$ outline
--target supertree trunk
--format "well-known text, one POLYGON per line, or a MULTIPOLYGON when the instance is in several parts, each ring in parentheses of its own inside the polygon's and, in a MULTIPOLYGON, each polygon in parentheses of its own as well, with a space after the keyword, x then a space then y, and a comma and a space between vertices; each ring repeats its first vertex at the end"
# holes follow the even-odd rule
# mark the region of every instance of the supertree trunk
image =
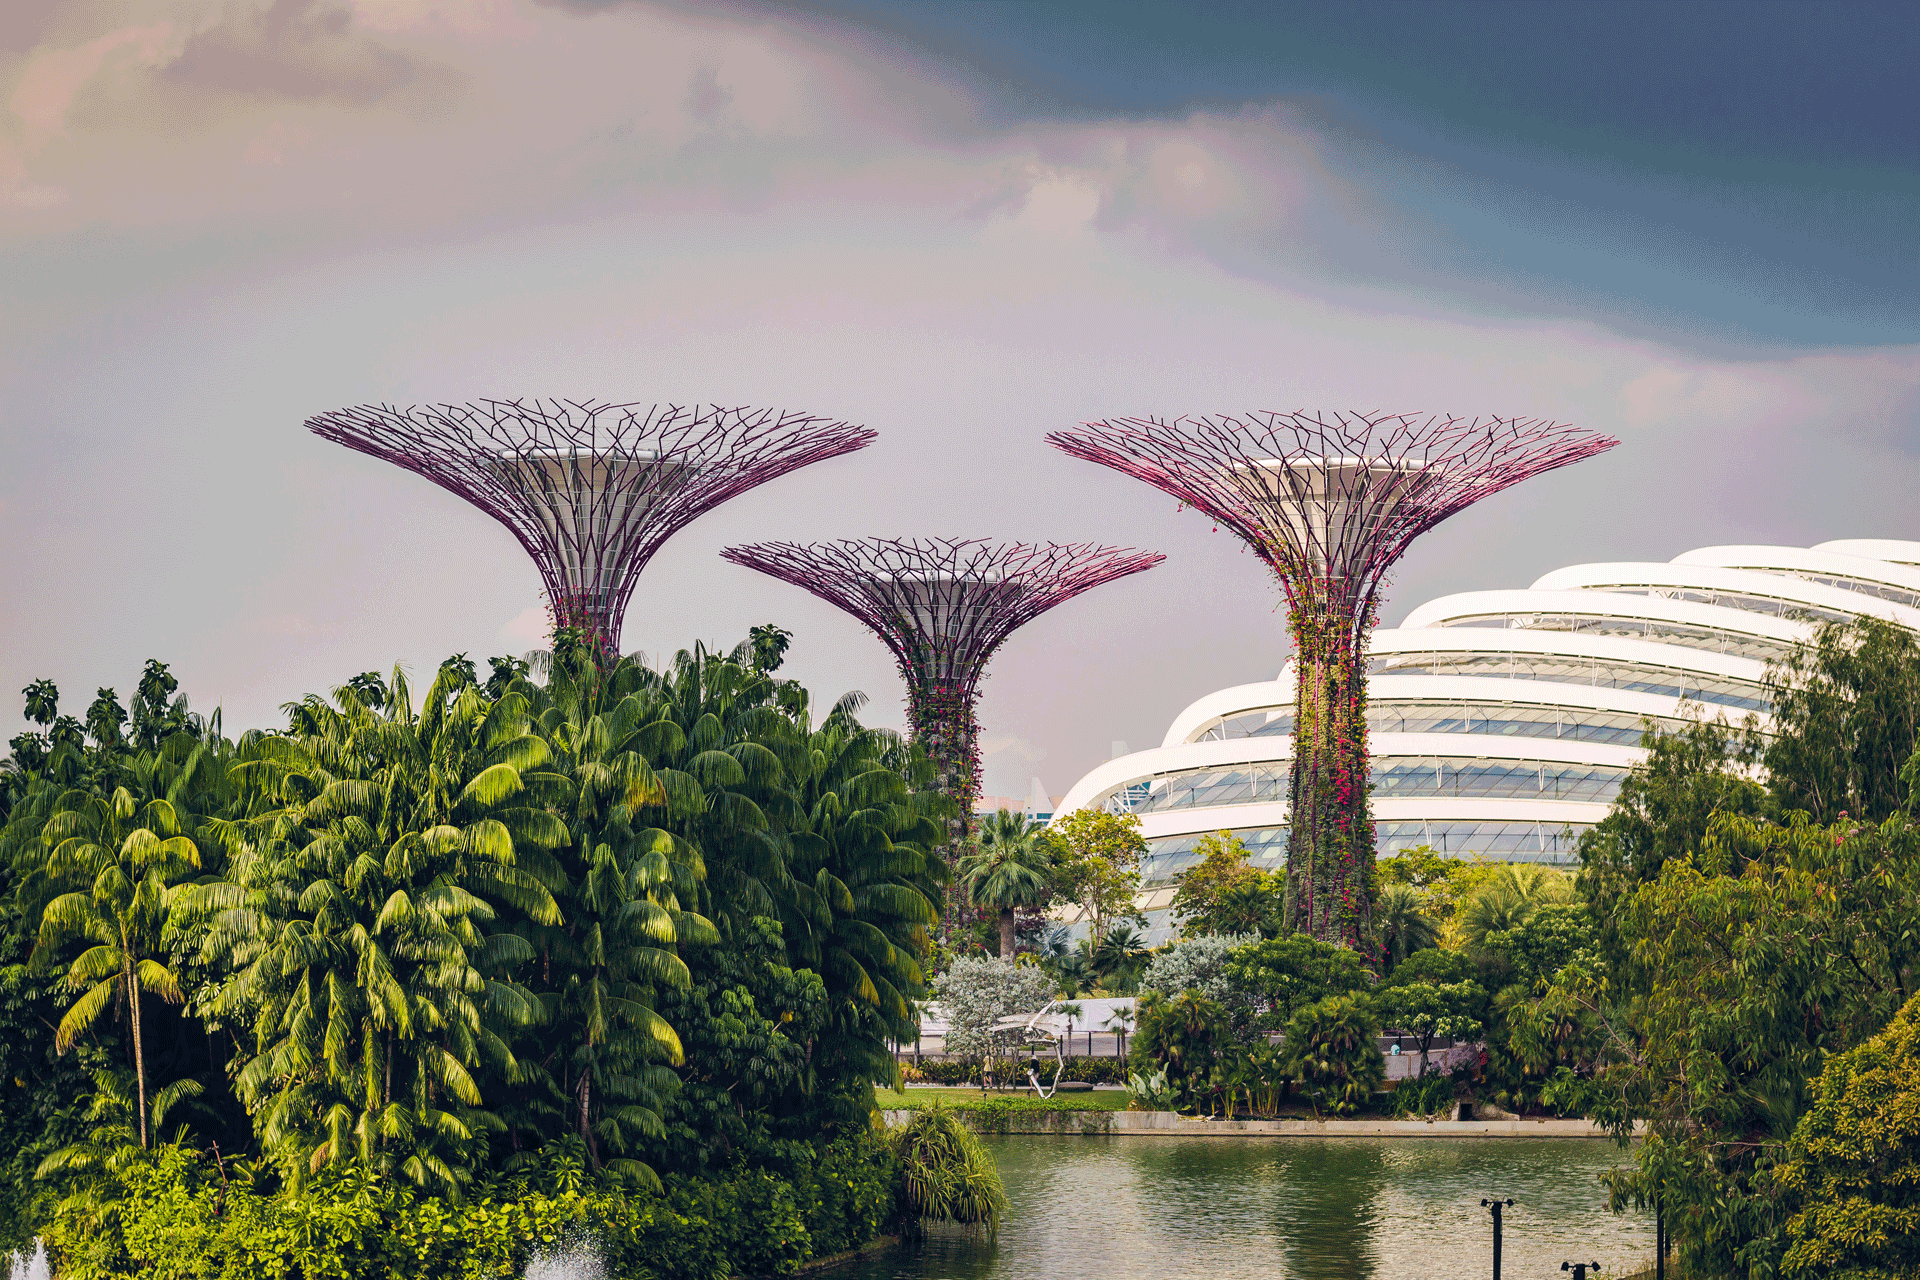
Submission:
POLYGON ((980 793, 980 775, 973 693, 940 685, 927 689, 913 691, 908 711, 912 738, 922 746, 935 767, 934 786, 953 803, 946 820, 946 838, 940 853, 950 866, 958 859, 972 834, 974 808, 980 793))
POLYGON ((1314 592, 1320 599, 1294 613, 1296 715, 1289 799, 1291 818, 1287 872, 1286 918, 1288 925, 1317 939, 1359 950, 1371 931, 1375 840, 1371 809, 1365 716, 1366 680, 1363 640, 1372 619, 1359 620, 1337 604, 1338 592, 1314 592))

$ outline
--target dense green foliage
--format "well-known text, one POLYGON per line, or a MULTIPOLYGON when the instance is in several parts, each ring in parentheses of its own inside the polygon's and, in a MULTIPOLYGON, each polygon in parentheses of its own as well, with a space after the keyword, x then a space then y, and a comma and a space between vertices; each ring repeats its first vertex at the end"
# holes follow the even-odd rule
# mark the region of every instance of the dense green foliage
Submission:
POLYGON ((558 1230, 592 1229, 618 1270, 665 1275, 775 1274, 872 1238, 894 1214, 897 1164, 871 1131, 874 1084, 898 1079, 889 1041, 911 1039, 945 890, 935 845, 945 812, 922 756, 891 734, 860 726, 852 698, 815 717, 804 689, 773 676, 780 648, 763 637, 728 654, 685 652, 663 671, 601 657, 563 636, 544 671, 496 658, 485 682, 463 655, 443 664, 418 702, 404 675, 365 674, 287 706, 288 727, 229 740, 187 710, 161 664, 150 664, 130 715, 103 689, 82 724, 57 715, 58 691, 42 680, 26 690, 30 717, 48 730, 21 735, 0 778, 0 1021, 11 1082, 0 1221, 12 1246, 39 1232, 73 1274, 492 1274, 558 1230))
POLYGON ((1612 1181, 1615 1203, 1657 1204, 1691 1273, 1764 1279, 1782 1275, 1895 1276, 1913 1271, 1906 1245, 1908 1105, 1903 1099, 1912 1027, 1895 1016, 1913 1000, 1920 953, 1920 786, 1920 644, 1903 630, 1870 619, 1829 625, 1768 673, 1776 710, 1769 737, 1715 723, 1648 734, 1649 753, 1606 820, 1582 839, 1578 904, 1540 906, 1515 927, 1485 931, 1483 950, 1502 954, 1488 1040, 1488 1080, 1522 1091, 1530 1079, 1542 1103, 1594 1117, 1622 1134, 1644 1125, 1633 1168, 1612 1181))
POLYGON ((1920 743, 1920 638, 1899 625, 1863 616, 1849 623, 1823 627, 1811 645, 1800 647, 1769 673, 1774 725, 1764 753, 1772 796, 1782 811, 1805 811, 1815 822, 1829 823, 1846 816, 1877 822, 1908 807, 1908 794, 1900 773, 1920 743))
POLYGON ((893 1218, 898 1171, 887 1145, 868 1135, 808 1149, 803 1164, 779 1169, 739 1168, 712 1179, 668 1177, 660 1190, 626 1194, 610 1190, 586 1170, 578 1142, 561 1141, 519 1174, 479 1182, 457 1203, 362 1168, 325 1171, 296 1196, 275 1194, 254 1164, 230 1160, 224 1170, 187 1146, 166 1146, 127 1169, 115 1231, 95 1233, 74 1217, 57 1218, 50 1239, 66 1276, 87 1280, 139 1275, 162 1280, 234 1280, 380 1276, 437 1280, 515 1275, 529 1256, 587 1243, 602 1255, 611 1273, 705 1280, 791 1273, 810 1258, 838 1253, 872 1239, 893 1218))
POLYGON ((994 914, 1000 959, 1011 961, 1015 956, 1017 911, 1045 907, 1057 896, 1054 845, 1043 822, 1002 808, 979 824, 975 845, 956 862, 956 875, 970 902, 994 914))
POLYGON ((1781 1270, 1788 1277, 1846 1277, 1850 1280, 1891 1280, 1920 1270, 1920 997, 1909 1001, 1885 1030, 1855 1048, 1829 1058, 1813 1090, 1810 1107, 1796 1129, 1775 1179, 1793 1211, 1786 1225, 1787 1246, 1781 1270))
POLYGON ((1227 831, 1203 836, 1194 850, 1197 861, 1176 878, 1172 910, 1185 935, 1258 935, 1271 938, 1284 931, 1286 888, 1284 875, 1253 868, 1245 843, 1227 831))
POLYGON ((989 1234, 996 1233, 1008 1203, 996 1166, 972 1131, 950 1110, 937 1106, 921 1110, 890 1135, 891 1149, 900 1166, 903 1207, 913 1222, 940 1221, 985 1228, 989 1234))

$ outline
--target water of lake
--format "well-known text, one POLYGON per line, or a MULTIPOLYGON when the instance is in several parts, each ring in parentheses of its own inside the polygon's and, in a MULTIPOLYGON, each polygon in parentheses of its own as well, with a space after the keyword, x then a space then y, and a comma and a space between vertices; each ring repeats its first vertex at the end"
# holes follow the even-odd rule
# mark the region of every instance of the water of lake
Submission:
POLYGON ((1490 1274, 1491 1224, 1481 1198, 1507 1197, 1504 1280, 1560 1277, 1563 1260, 1600 1261, 1606 1278, 1648 1266, 1654 1246, 1651 1217, 1610 1214, 1597 1176, 1631 1156, 1607 1141, 1587 1139, 1428 1139, 1012 1136, 988 1139, 1014 1208, 995 1243, 948 1231, 831 1272, 831 1280, 1156 1280, 1185 1276, 1222 1280, 1453 1280, 1490 1274))

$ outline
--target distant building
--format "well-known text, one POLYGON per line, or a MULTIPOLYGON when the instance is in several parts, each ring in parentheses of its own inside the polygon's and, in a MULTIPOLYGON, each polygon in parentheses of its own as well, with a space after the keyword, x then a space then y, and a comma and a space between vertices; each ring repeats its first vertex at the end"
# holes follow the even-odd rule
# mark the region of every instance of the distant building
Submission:
MULTIPOLYGON (((1700 716, 1765 717, 1764 669, 1825 621, 1869 613, 1920 631, 1920 543, 1853 539, 1800 548, 1733 546, 1690 551, 1670 562, 1579 565, 1547 574, 1525 590, 1478 591, 1443 597, 1416 608, 1399 628, 1375 630, 1370 644, 1368 723, 1378 853, 1426 845, 1446 855, 1566 863, 1579 835, 1604 817, 1631 767, 1639 760, 1643 720, 1669 725, 1700 716)), ((1060 813, 1098 806, 1138 814, 1148 843, 1141 904, 1156 943, 1175 935, 1168 911, 1174 877, 1192 863, 1199 838, 1223 829, 1240 837, 1261 867, 1284 868, 1294 686, 1291 665, 1273 681, 1225 689, 1197 700, 1177 717, 1158 748, 1120 756, 1083 777, 1057 806, 1060 813)))
POLYGON ((974 814, 989 815, 1004 809, 1024 814, 1028 818, 1046 822, 1052 819, 1062 798, 1048 794, 1040 778, 1032 776, 1028 792, 1024 797, 994 796, 980 796, 974 805, 974 814))

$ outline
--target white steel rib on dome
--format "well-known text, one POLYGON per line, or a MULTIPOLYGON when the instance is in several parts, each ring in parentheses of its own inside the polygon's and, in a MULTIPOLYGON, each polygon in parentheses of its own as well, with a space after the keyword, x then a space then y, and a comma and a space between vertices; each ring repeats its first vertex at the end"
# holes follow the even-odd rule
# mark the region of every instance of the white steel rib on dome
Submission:
MULTIPOLYGON (((1690 551, 1670 562, 1581 564, 1543 575, 1529 589, 1462 592, 1420 604, 1398 628, 1376 630, 1370 638, 1368 715, 1375 819, 1380 853, 1426 844, 1447 855, 1569 862, 1577 835, 1605 816, 1622 780, 1642 757, 1638 735, 1645 720, 1672 726, 1703 715, 1766 721, 1765 669, 1827 620, 1869 614, 1920 631, 1920 542, 1840 541, 1807 548, 1727 546, 1690 551)), ((1136 812, 1149 845, 1141 903, 1154 942, 1172 936, 1172 880, 1192 862, 1195 843, 1210 832, 1233 831, 1268 868, 1284 865, 1294 685, 1290 664, 1276 679, 1222 689, 1198 699, 1176 716, 1159 747, 1117 758, 1094 769, 1071 788, 1056 813, 1091 807, 1136 812)))

